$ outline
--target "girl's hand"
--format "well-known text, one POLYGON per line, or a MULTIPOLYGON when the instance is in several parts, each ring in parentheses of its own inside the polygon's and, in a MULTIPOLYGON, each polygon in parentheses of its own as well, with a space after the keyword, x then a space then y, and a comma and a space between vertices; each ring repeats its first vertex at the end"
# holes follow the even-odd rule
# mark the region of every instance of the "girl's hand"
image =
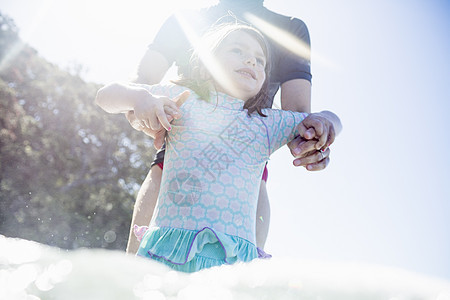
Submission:
POLYGON ((316 150, 326 149, 334 142, 336 134, 333 124, 327 117, 327 116, 321 113, 312 113, 306 117, 298 127, 298 129, 300 136, 307 140, 311 140, 316 139, 317 141, 315 145, 316 150))
MULTIPOLYGON (((154 146, 157 150, 161 148, 164 142, 165 135, 166 131, 164 127, 158 130, 154 130, 141 125, 140 121, 138 121, 134 113, 134 111, 129 111, 126 113, 126 117, 132 127, 136 130, 144 132, 146 134, 154 139, 154 146)), ((170 123, 174 119, 170 116, 166 117, 170 123)))
POLYGON ((189 96, 189 91, 185 91, 172 99, 165 97, 156 97, 148 98, 149 103, 140 103, 139 107, 135 106, 140 110, 140 119, 137 115, 137 111, 130 111, 125 114, 131 126, 138 131, 142 131, 146 134, 154 138, 154 145, 156 149, 160 149, 164 142, 164 138, 167 130, 171 130, 170 122, 181 117, 181 113, 178 108, 184 103, 189 96))
POLYGON ((329 146, 334 142, 336 134, 333 123, 328 119, 326 115, 319 113, 314 113, 307 116, 298 127, 298 129, 300 136, 295 139, 288 144, 292 155, 296 158, 292 163, 296 166, 303 166, 310 171, 315 171, 325 169, 329 162, 330 151, 329 146))
POLYGON ((138 124, 144 128, 150 129, 155 131, 160 130, 162 125, 165 130, 170 131, 171 129, 170 123, 173 119, 177 119, 181 117, 181 113, 178 108, 178 107, 182 105, 189 95, 189 91, 185 91, 173 99, 163 96, 154 96, 147 92, 147 97, 143 98, 139 101, 138 100, 134 108, 134 115, 138 124))

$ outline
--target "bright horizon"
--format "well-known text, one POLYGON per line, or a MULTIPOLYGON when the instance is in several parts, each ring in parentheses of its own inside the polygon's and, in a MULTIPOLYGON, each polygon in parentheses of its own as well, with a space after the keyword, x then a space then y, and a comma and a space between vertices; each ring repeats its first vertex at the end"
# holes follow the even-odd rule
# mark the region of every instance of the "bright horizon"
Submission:
MULTIPOLYGON (((286 147, 274 154, 269 163, 268 189, 272 211, 271 224, 266 250, 276 256, 328 261, 352 261, 382 264, 450 279, 450 189, 448 183, 450 176, 450 157, 444 152, 448 147, 450 85, 447 81, 450 77, 450 4, 438 0, 422 1, 365 1, 347 0, 339 3, 329 0, 320 1, 266 0, 264 6, 279 13, 298 17, 308 25, 312 41, 313 111, 332 110, 341 117, 344 129, 332 147, 331 162, 326 170, 313 173, 292 166, 292 159, 286 147)), ((160 25, 177 8, 187 8, 187 1, 166 1, 164 7, 150 7, 151 1, 133 0, 125 3, 106 1, 72 1, 16 0, 3 2, 1 11, 14 19, 24 39, 48 60, 64 67, 79 63, 87 69, 82 74, 86 80, 103 83, 131 78, 138 62, 160 25)), ((189 1, 189 8, 206 6, 218 1, 189 1)))

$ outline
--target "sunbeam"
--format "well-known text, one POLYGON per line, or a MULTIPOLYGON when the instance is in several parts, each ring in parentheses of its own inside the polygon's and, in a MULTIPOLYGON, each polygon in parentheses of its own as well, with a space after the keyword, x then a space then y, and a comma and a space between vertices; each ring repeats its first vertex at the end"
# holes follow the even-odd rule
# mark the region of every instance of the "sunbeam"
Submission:
MULTIPOLYGON (((298 56, 305 59, 309 59, 311 56, 311 50, 309 46, 295 36, 273 25, 250 13, 245 13, 245 16, 249 22, 253 24, 268 37, 288 50, 298 56)), ((315 52, 314 53, 314 61, 321 64, 333 68, 334 64, 325 58, 315 52)))

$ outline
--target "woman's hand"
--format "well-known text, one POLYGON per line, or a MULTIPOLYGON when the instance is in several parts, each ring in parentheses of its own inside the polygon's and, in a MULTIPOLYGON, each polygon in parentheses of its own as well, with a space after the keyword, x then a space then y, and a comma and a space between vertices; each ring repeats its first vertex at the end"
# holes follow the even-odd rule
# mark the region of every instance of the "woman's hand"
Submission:
POLYGON ((307 140, 299 136, 288 144, 292 155, 296 158, 293 162, 294 166, 301 166, 305 167, 309 171, 317 171, 322 170, 326 168, 330 160, 329 156, 330 154, 330 147, 322 150, 317 150, 315 147, 318 142, 318 139, 307 140))

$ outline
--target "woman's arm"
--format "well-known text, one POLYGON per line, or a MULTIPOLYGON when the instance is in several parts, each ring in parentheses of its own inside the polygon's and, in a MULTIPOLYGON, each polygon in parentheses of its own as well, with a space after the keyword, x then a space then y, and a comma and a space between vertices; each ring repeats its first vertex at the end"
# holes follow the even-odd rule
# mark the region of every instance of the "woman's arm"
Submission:
POLYGON ((305 79, 294 79, 286 82, 281 85, 281 106, 283 110, 311 113, 311 82, 305 79))
MULTIPOLYGON (((320 152, 319 149, 327 148, 333 143, 336 135, 341 131, 342 127, 340 120, 335 114, 328 111, 325 111, 306 117, 300 126, 304 126, 304 129, 299 128, 301 135, 289 143, 288 146, 292 154, 296 159, 294 161, 294 166, 303 166, 311 171, 322 170, 328 166, 330 149, 325 152, 320 152), (320 132, 316 136, 316 129, 320 132)), ((281 101, 282 109, 300 112, 311 112, 311 84, 308 80, 302 79, 295 79, 283 83, 281 87, 281 101)))

